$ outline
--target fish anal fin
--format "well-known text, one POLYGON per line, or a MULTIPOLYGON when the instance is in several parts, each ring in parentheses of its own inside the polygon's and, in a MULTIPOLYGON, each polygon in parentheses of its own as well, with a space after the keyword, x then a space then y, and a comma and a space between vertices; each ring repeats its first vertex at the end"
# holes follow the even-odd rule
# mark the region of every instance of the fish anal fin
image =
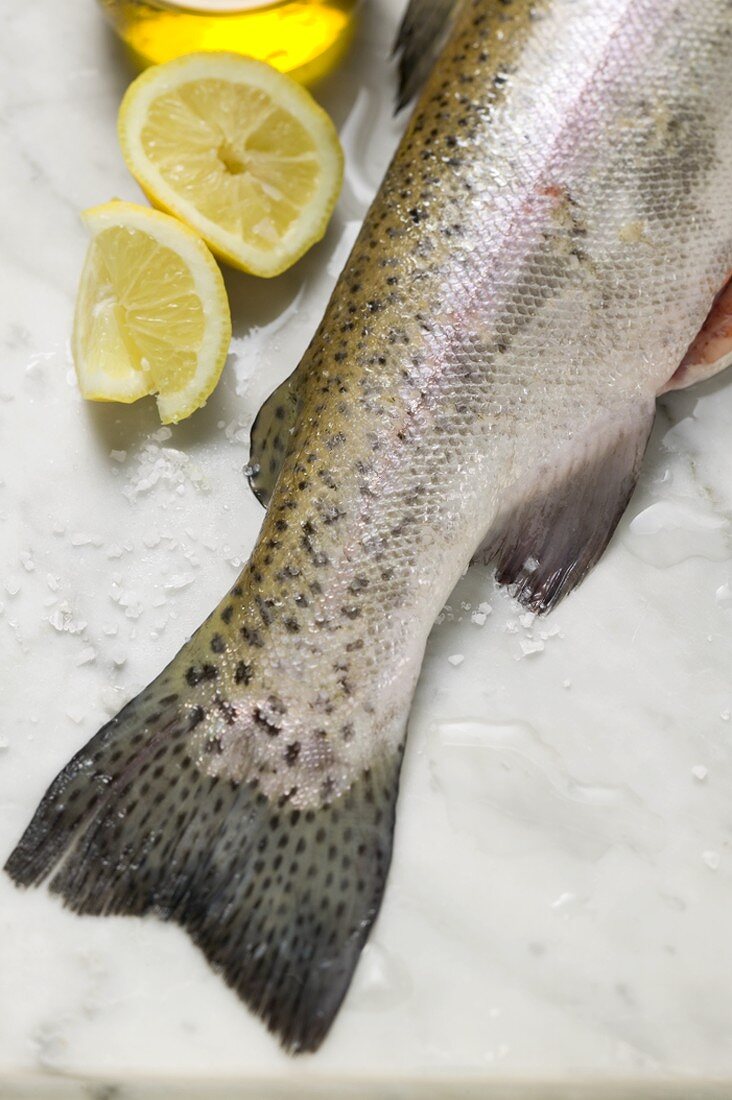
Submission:
POLYGON ((396 109, 402 109, 421 88, 429 73, 445 40, 460 0, 410 0, 396 36, 394 51, 399 57, 399 80, 396 109))
POLYGON ((71 909, 82 914, 152 915, 181 924, 221 976, 292 1052, 315 1050, 321 1044, 346 993, 363 946, 381 903, 390 860, 401 750, 377 760, 342 793, 309 809, 293 807, 287 795, 271 800, 260 791, 256 777, 236 781, 205 771, 206 754, 195 748, 215 716, 207 706, 164 680, 165 673, 82 748, 53 781, 5 868, 18 885, 32 886, 51 876, 50 888, 71 909))
POLYGON ((495 524, 475 558, 486 563, 495 563, 498 582, 511 588, 517 599, 526 607, 537 612, 547 612, 579 584, 603 553, 634 490, 654 418, 654 406, 639 406, 629 411, 625 420, 607 425, 573 444, 567 458, 536 472, 531 486, 523 486, 516 504, 495 524))
POLYGON ((279 474, 291 431, 296 418, 298 405, 296 387, 297 370, 276 388, 263 403, 253 423, 250 436, 250 458, 246 473, 253 492, 263 506, 267 507, 279 474))
POLYGON ((661 394, 672 391, 683 389, 712 377, 732 365, 732 275, 717 296, 700 331, 690 346, 679 367, 661 390, 661 394))

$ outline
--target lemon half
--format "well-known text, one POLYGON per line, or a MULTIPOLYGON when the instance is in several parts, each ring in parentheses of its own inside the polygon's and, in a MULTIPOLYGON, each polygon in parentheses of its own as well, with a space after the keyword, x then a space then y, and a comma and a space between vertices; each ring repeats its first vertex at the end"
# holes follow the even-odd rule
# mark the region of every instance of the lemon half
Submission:
POLYGON ((78 291, 72 342, 73 357, 82 395, 91 400, 131 402, 154 392, 163 423, 176 423, 204 404, 220 377, 231 339, 231 324, 228 302, 221 272, 205 244, 190 230, 168 215, 131 203, 114 201, 87 210, 82 217, 92 236, 78 291))
POLYGON ((269 278, 287 269, 324 235, 342 183, 343 155, 334 125, 310 94, 292 79, 264 63, 232 53, 196 53, 148 69, 127 88, 119 113, 119 136, 127 166, 155 206, 174 214, 202 235, 215 254, 237 268, 269 278))

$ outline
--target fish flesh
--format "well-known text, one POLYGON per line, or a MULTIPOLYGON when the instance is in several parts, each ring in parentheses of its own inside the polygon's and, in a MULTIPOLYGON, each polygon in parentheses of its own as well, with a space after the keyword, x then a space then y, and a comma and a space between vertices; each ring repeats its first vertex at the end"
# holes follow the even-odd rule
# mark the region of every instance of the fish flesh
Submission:
POLYGON ((316 1050, 331 1026, 381 902, 391 854, 398 782, 408 716, 430 628, 458 578, 475 555, 496 563, 497 575, 528 608, 545 612, 578 583, 601 555, 635 485, 660 392, 712 374, 730 361, 732 300, 732 3, 728 0, 412 0, 399 39, 403 101, 427 76, 416 109, 307 352, 295 372, 268 400, 253 426, 250 480, 268 510, 252 556, 230 592, 157 679, 97 733, 53 781, 6 867, 22 886, 50 879, 50 888, 78 913, 150 913, 181 924, 223 977, 292 1051, 316 1050))

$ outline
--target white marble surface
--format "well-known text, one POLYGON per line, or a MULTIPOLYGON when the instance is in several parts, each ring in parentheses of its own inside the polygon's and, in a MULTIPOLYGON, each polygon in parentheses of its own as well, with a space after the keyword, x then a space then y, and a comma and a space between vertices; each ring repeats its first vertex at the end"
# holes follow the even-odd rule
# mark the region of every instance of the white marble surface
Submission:
MULTIPOLYGON (((118 1083, 124 1096, 181 1094, 229 1096, 483 1096, 484 1081, 495 1082, 495 1096, 694 1096, 716 1079, 720 1096, 732 1095, 732 540, 732 379, 721 379, 663 400, 639 490, 605 559, 581 589, 544 622, 523 619, 482 568, 468 573, 432 637, 411 723, 393 867, 383 911, 333 1033, 318 1055, 292 1062, 207 967, 179 929, 151 921, 77 918, 40 891, 22 894, 0 878, 0 1096, 77 1095, 74 1079, 118 1083), (155 1088, 130 1082, 167 1079, 155 1088)), ((271 284, 228 274, 236 334, 222 384, 205 410, 170 434, 158 430, 152 401, 131 408, 87 406, 76 391, 68 353, 69 317, 86 242, 77 211, 112 196, 139 198, 115 144, 115 112, 130 74, 92 3, 25 0, 0 11, 1 268, 0 325, 0 855, 5 858, 51 777, 75 750, 164 664, 231 582, 254 538, 262 514, 243 481, 249 425, 263 396, 292 368, 309 337, 399 133, 390 111, 392 78, 385 57, 398 12, 392 2, 371 0, 353 55, 321 95, 339 124, 349 160, 347 184, 328 238, 293 271, 271 284)), ((115 1096, 101 1083, 78 1094, 115 1096)))

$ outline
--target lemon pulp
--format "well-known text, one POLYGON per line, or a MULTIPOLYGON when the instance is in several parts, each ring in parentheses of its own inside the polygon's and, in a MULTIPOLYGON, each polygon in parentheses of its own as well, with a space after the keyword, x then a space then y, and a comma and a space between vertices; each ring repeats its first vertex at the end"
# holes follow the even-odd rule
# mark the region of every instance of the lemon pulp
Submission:
POLYGON ((204 403, 221 375, 230 337, 230 320, 223 280, 210 253, 194 234, 166 215, 127 203, 113 202, 86 212, 85 220, 93 235, 81 279, 75 317, 73 344, 74 358, 82 394, 89 399, 132 402, 147 394, 156 393, 162 420, 167 423, 182 419, 204 403))
POLYGON ((293 264, 325 231, 342 182, 343 159, 337 134, 330 119, 303 88, 267 65, 231 54, 197 54, 148 70, 129 87, 120 110, 119 126, 122 149, 128 166, 155 206, 175 214, 201 234, 217 255, 245 271, 264 276, 274 276, 293 264))

